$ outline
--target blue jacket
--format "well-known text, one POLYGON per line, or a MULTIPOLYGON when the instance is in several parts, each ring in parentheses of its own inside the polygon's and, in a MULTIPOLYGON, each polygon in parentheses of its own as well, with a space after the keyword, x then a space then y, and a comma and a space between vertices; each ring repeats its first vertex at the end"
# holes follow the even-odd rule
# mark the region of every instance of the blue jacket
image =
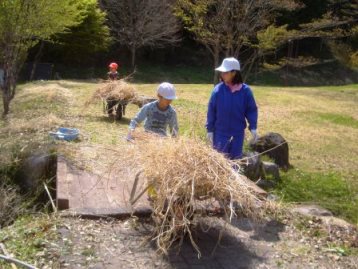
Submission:
POLYGON ((244 84, 239 91, 232 93, 229 87, 222 82, 215 86, 210 99, 208 107, 206 128, 208 132, 217 132, 224 135, 231 136, 240 135, 247 126, 246 119, 249 123, 249 130, 257 129, 258 109, 252 92, 248 85, 244 84))

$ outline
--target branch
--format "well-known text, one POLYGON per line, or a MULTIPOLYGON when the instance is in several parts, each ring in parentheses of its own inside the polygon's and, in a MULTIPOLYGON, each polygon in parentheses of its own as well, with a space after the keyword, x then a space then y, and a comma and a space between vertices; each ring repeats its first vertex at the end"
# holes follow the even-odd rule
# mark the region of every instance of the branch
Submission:
POLYGON ((57 213, 57 209, 55 205, 54 201, 52 197, 46 184, 47 183, 43 183, 44 185, 44 187, 49 198, 54 212, 57 213))
POLYGON ((22 266, 29 269, 39 269, 36 267, 31 265, 14 258, 12 258, 8 256, 0 255, 0 259, 1 259, 9 263, 14 263, 22 266))
MULTIPOLYGON (((4 244, 2 243, 0 243, 0 247, 5 255, 8 256, 9 256, 9 254, 6 249, 4 244)), ((13 263, 11 263, 11 265, 12 269, 17 269, 17 266, 13 263)))
POLYGON ((356 20, 337 21, 332 21, 324 23, 316 23, 319 25, 315 26, 314 23, 310 24, 303 25, 301 26, 305 27, 307 28, 303 28, 303 32, 311 31, 315 31, 326 30, 349 24, 353 24, 358 22, 358 19, 354 19, 356 20), (310 29, 309 26, 312 26, 310 29))

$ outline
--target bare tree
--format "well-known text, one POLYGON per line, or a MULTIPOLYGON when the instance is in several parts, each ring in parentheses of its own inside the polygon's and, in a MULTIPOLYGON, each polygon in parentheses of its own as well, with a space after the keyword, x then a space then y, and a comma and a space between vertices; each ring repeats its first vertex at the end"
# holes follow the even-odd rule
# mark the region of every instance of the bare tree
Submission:
POLYGON ((246 50, 250 50, 250 55, 246 60, 244 64, 244 69, 246 64, 251 64, 257 56, 257 51, 255 47, 257 46, 257 33, 267 27, 273 22, 278 11, 285 9, 292 9, 298 6, 291 0, 195 0, 178 0, 176 7, 176 15, 181 18, 185 25, 186 29, 193 33, 198 42, 202 43, 209 51, 213 57, 214 66, 219 65, 219 58, 221 54, 237 57, 241 56, 246 50))
POLYGON ((102 7, 107 10, 108 18, 108 22, 111 28, 113 34, 120 44, 129 48, 131 52, 131 61, 132 67, 134 67, 136 58, 136 53, 138 49, 145 46, 156 47, 162 47, 168 44, 175 44, 181 40, 178 34, 180 27, 178 20, 173 14, 172 1, 164 0, 101 0, 102 7))

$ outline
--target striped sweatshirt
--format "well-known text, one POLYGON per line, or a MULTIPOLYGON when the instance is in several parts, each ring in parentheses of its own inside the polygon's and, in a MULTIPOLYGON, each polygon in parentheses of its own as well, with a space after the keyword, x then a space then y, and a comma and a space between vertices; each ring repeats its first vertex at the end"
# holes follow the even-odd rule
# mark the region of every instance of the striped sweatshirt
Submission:
POLYGON ((144 125, 144 129, 149 132, 153 132, 167 137, 167 131, 168 127, 171 136, 176 136, 178 132, 178 125, 176 112, 173 107, 169 105, 167 109, 163 111, 158 108, 158 100, 144 105, 134 118, 130 122, 129 128, 133 130, 142 122, 145 120, 144 125))

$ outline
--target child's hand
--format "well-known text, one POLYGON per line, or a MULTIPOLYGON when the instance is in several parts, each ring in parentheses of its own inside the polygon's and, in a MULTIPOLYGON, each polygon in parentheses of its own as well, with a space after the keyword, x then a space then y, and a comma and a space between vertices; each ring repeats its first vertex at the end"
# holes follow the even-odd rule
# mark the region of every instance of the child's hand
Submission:
POLYGON ((208 132, 207 135, 207 139, 213 146, 213 139, 214 133, 212 132, 208 132))
POLYGON ((133 130, 129 130, 129 131, 126 138, 127 141, 132 142, 133 140, 133 135, 132 134, 133 130))
POLYGON ((259 136, 257 132, 257 130, 251 130, 250 133, 251 131, 252 138, 250 142, 252 143, 256 143, 258 138, 259 138, 259 136))

